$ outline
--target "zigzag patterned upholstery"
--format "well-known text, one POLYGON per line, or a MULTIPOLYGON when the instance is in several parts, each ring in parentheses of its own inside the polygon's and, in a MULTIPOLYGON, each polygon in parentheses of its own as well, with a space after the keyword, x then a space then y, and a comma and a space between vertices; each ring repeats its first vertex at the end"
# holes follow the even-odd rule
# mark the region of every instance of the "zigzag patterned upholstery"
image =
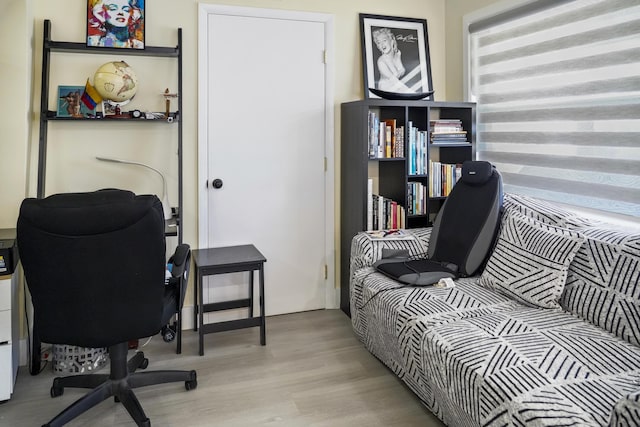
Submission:
POLYGON ((560 308, 543 308, 527 306, 480 284, 477 276, 457 280, 455 289, 404 286, 375 271, 370 265, 379 258, 385 244, 405 246, 413 253, 421 251, 429 235, 429 229, 412 230, 419 238, 414 241, 374 241, 360 235, 353 239, 351 270, 351 309, 354 331, 367 348, 411 388, 434 414, 450 426, 548 426, 565 425, 588 426, 640 426, 640 317, 637 310, 640 306, 640 236, 592 222, 544 202, 519 196, 505 195, 506 209, 549 224, 577 231, 586 238, 569 267, 565 289, 560 299, 560 308))
POLYGON ((484 271, 480 278, 480 285, 494 289, 524 304, 546 308, 559 308, 558 300, 564 288, 570 263, 585 239, 581 234, 570 230, 543 223, 516 212, 510 211, 504 216, 497 242, 484 271))
POLYGON ((630 233, 616 229, 599 226, 584 226, 575 229, 587 237, 587 241, 579 250, 569 269, 567 281, 560 303, 563 308, 620 337, 640 347, 640 233, 630 233))
POLYGON ((632 427, 638 425, 638 419, 640 419, 640 392, 633 392, 617 402, 613 412, 610 425, 617 427, 632 427))
POLYGON ((567 281, 559 302, 564 309, 640 347, 640 233, 623 230, 612 225, 583 218, 571 212, 533 198, 510 194, 505 200, 504 204, 507 209, 519 212, 549 224, 564 227, 579 232, 586 237, 586 241, 579 249, 574 260, 569 266, 567 281))

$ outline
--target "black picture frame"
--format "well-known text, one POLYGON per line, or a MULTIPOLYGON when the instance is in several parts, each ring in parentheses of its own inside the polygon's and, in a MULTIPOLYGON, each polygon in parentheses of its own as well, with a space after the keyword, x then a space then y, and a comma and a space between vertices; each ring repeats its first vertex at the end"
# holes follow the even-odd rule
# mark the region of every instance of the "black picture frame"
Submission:
POLYGON ((127 49, 145 49, 145 0, 87 0, 87 7, 86 44, 90 47, 122 48, 127 49))
POLYGON ((400 99, 419 99, 426 98, 433 99, 433 92, 427 28, 427 21, 422 19, 366 14, 360 13, 360 19, 363 71, 363 76, 365 99, 385 97, 400 99), (384 55, 381 49, 387 50, 384 55))

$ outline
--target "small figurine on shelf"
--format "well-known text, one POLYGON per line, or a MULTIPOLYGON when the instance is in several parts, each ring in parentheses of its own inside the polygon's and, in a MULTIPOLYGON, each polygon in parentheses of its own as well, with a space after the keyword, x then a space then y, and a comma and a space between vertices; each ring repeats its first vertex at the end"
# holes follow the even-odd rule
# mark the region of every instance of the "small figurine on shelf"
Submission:
POLYGON ((165 119, 169 119, 171 117, 170 114, 170 99, 173 98, 177 98, 177 93, 170 93, 168 88, 166 88, 163 94, 163 95, 165 99, 165 119))

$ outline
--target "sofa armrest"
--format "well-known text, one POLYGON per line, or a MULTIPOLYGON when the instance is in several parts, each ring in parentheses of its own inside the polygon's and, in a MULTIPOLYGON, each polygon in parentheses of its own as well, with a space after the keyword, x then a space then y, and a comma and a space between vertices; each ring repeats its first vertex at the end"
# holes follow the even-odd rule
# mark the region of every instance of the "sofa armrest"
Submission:
POLYGON ((410 257, 426 257, 430 237, 432 228, 423 228, 409 229, 405 230, 413 238, 406 239, 388 238, 372 239, 364 232, 360 232, 352 239, 350 259, 350 277, 356 271, 362 268, 371 266, 383 256, 383 249, 407 250, 410 257))

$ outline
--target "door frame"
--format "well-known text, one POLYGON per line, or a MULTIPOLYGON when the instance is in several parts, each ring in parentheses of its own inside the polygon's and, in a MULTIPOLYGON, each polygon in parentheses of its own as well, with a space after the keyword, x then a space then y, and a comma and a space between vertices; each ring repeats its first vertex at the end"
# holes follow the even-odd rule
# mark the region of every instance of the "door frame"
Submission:
POLYGON ((324 232, 325 258, 327 269, 327 276, 325 282, 325 308, 336 310, 339 306, 339 291, 335 284, 335 201, 334 132, 334 77, 333 54, 334 40, 333 15, 320 13, 230 6, 199 3, 198 28, 198 182, 198 248, 209 248, 209 229, 208 225, 209 211, 208 195, 210 190, 207 185, 211 177, 208 170, 208 101, 205 95, 208 91, 207 67, 208 61, 208 18, 212 15, 221 15, 307 21, 320 23, 324 25, 325 45, 325 142, 324 146, 325 168, 324 186, 325 216, 324 232))

